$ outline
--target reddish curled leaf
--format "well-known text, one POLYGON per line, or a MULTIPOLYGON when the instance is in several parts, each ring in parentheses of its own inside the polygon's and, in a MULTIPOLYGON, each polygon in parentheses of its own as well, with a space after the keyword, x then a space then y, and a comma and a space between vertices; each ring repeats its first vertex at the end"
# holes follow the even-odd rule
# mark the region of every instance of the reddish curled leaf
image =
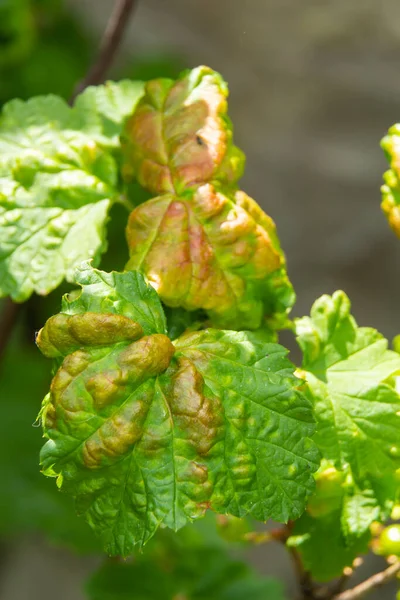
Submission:
POLYGON ((205 66, 184 74, 176 83, 170 80, 155 80, 148 83, 144 95, 126 125, 122 139, 125 161, 123 172, 127 179, 136 177, 142 186, 159 196, 140 205, 131 215, 127 230, 131 258, 126 268, 144 272, 167 306, 183 308, 190 311, 200 309, 207 311, 214 324, 219 327, 257 329, 265 316, 276 327, 285 322, 287 313, 296 299, 285 269, 285 260, 280 248, 273 221, 243 192, 236 191, 235 183, 243 171, 243 154, 233 145, 231 124, 227 116, 227 87, 221 76, 205 66))
POLYGON ((221 327, 254 329, 260 326, 264 315, 271 317, 279 313, 285 314, 293 302, 294 295, 284 269, 285 260, 280 248, 273 221, 243 191, 231 192, 209 183, 196 188, 191 197, 178 197, 170 193, 153 199, 139 206, 131 213, 127 229, 127 237, 131 256, 126 269, 141 270, 166 304, 173 307, 180 306, 188 310, 205 309, 214 323, 221 327))
POLYGON ((185 74, 175 82, 168 79, 157 79, 147 83, 144 96, 126 125, 122 139, 125 161, 123 173, 126 179, 136 178, 143 187, 156 194, 170 193, 181 194, 188 188, 213 180, 220 180, 233 183, 242 175, 244 161, 244 157, 241 151, 232 144, 232 126, 226 114, 227 108, 227 87, 220 75, 204 65, 185 74))

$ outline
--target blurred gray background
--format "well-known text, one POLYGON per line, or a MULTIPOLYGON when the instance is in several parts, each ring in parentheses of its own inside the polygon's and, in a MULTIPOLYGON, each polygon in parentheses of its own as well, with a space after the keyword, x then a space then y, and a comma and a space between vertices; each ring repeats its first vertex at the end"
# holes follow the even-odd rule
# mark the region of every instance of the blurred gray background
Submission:
MULTIPOLYGON (((242 186, 275 219, 288 262, 290 275, 298 294, 295 316, 307 313, 314 298, 339 288, 346 291, 352 300, 354 314, 360 324, 374 326, 390 337, 400 331, 398 312, 400 293, 400 243, 391 232, 380 210, 380 188, 382 172, 387 168, 378 142, 391 124, 400 119, 400 1, 394 0, 141 0, 128 29, 121 55, 176 55, 187 68, 205 63, 222 73, 230 87, 230 113, 235 126, 235 141, 247 154, 247 167, 242 186)), ((57 600, 82 600, 81 579, 93 566, 93 561, 74 558, 62 551, 49 548, 37 540, 22 540, 8 556, 4 570, 1 600, 45 600, 56 595, 57 600)), ((250 556, 264 573, 278 573, 284 578, 289 591, 293 593, 290 568, 283 550, 275 545, 253 551, 250 556)), ((84 15, 89 28, 100 35, 113 5, 113 0, 68 0, 71 9, 84 15)), ((376 600, 395 599, 394 587, 369 595, 376 600)))

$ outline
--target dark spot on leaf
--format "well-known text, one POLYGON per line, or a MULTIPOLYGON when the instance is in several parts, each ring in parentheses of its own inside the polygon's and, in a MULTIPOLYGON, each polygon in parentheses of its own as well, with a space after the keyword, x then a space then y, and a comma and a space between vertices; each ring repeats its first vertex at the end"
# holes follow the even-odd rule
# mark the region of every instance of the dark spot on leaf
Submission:
POLYGON ((201 146, 206 146, 206 144, 202 138, 198 135, 196 135, 196 140, 198 145, 201 146))

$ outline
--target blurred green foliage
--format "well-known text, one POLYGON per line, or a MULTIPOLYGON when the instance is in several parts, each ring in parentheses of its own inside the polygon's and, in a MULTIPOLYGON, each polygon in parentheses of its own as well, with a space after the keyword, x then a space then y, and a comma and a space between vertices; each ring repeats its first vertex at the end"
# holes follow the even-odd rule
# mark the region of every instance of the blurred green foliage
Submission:
POLYGON ((91 40, 81 24, 74 16, 68 13, 61 0, 0 0, 0 104, 16 97, 26 99, 35 95, 53 93, 66 97, 70 95, 77 80, 81 78, 90 57, 91 40))
MULTIPOLYGON (((84 75, 97 50, 98 40, 94 40, 80 20, 66 6, 64 0, 0 0, 0 105, 13 98, 25 99, 37 95, 52 93, 68 98, 72 93, 77 83, 84 75)), ((150 56, 120 61, 121 67, 115 70, 115 79, 132 78, 139 80, 146 80, 158 77, 176 77, 182 69, 182 62, 174 56, 155 54, 150 56)))
POLYGON ((86 523, 76 517, 72 502, 67 496, 58 492, 56 487, 40 473, 38 456, 42 441, 41 430, 35 422, 40 406, 41 399, 49 383, 50 375, 47 363, 29 340, 24 340, 24 318, 26 314, 22 313, 19 328, 2 362, 1 381, 1 399, 6 405, 0 421, 0 470, 2 482, 2 492, 0 496, 0 535, 7 537, 12 535, 30 532, 44 532, 51 541, 64 545, 84 553, 98 551, 99 545, 86 523))
POLYGON ((210 544, 210 538, 197 526, 186 527, 177 533, 165 530, 160 532, 149 543, 144 552, 131 561, 108 560, 92 577, 86 586, 89 600, 168 600, 181 598, 187 600, 284 600, 283 590, 280 583, 272 579, 257 576, 251 568, 243 562, 230 556, 222 544, 210 544))

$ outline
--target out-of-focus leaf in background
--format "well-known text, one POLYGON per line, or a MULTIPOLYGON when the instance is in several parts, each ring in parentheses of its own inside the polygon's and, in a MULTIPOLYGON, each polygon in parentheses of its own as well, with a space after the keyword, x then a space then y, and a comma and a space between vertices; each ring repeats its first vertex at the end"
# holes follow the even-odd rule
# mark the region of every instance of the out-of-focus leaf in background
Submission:
POLYGON ((29 54, 34 43, 35 35, 35 24, 29 0, 3 0, 0 4, 0 67, 15 65, 29 54))
POLYGON ((20 337, 13 342, 4 358, 0 375, 0 397, 2 416, 0 420, 0 463, 1 483, 0 506, 0 536, 5 537, 23 533, 42 532, 53 542, 68 546, 81 552, 97 552, 98 544, 88 526, 76 517, 72 501, 65 495, 60 493, 39 471, 39 451, 42 444, 41 428, 34 426, 40 402, 50 378, 48 365, 33 344, 29 345, 20 337))
POLYGON ((160 532, 144 551, 129 562, 108 561, 95 573, 88 583, 86 589, 90 600, 169 600, 181 598, 188 600, 243 600, 249 598, 253 600, 284 600, 284 594, 280 583, 272 579, 258 576, 249 566, 237 559, 233 558, 227 553, 222 545, 211 544, 209 539, 202 530, 190 526, 185 528, 177 534, 166 531, 160 532))
POLYGON ((342 523, 347 518, 345 501, 346 491, 343 485, 345 478, 345 473, 336 469, 323 460, 320 471, 316 475, 316 491, 310 499, 306 512, 296 521, 291 536, 288 541, 288 546, 297 549, 306 568, 317 581, 328 581, 336 577, 340 577, 345 567, 351 567, 354 560, 359 554, 367 552, 371 535, 369 530, 347 540, 342 531, 342 523), (329 552, 326 552, 326 543, 329 539, 329 552))
POLYGON ((0 105, 14 97, 26 99, 32 96, 51 92, 66 97, 70 95, 77 80, 82 77, 85 67, 89 60, 91 40, 81 24, 65 8, 62 0, 1 0, 0 6, 0 105))

